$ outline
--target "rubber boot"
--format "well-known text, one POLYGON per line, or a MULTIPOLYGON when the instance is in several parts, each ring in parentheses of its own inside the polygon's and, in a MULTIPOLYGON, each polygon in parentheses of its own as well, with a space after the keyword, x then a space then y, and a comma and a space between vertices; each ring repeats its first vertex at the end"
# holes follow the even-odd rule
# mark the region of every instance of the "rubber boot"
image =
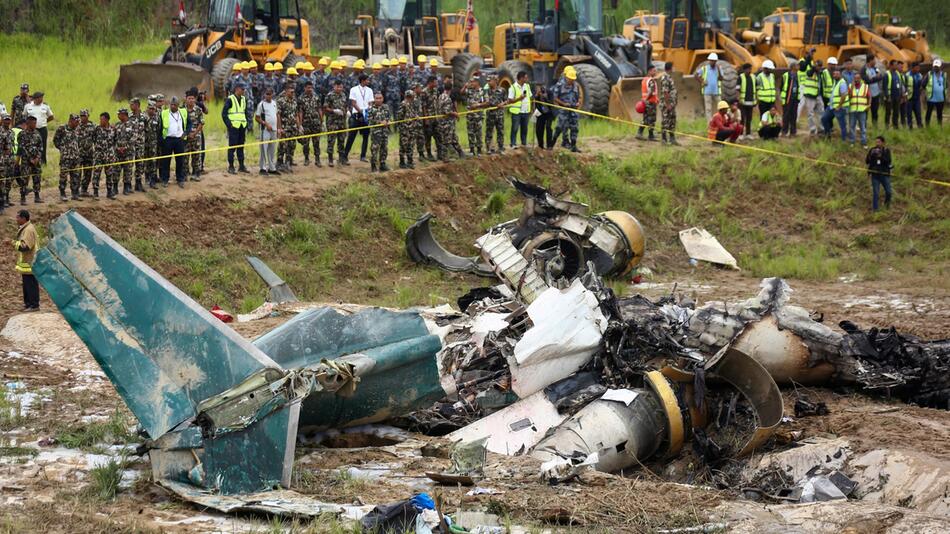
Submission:
POLYGON ((21 197, 20 204, 22 206, 26 206, 27 204, 27 199, 26 201, 27 196, 26 193, 21 193, 21 197))
MULTIPOLYGON (((239 165, 238 172, 246 174, 250 174, 249 170, 243 162, 239 162, 239 165)), ((198 179, 194 181, 200 181, 200 179, 198 179)))
POLYGON ((232 175, 237 173, 237 172, 233 165, 228 167, 228 171, 227 172, 232 175))
POLYGON ((137 178, 135 181, 134 191, 137 192, 145 192, 141 179, 137 178))
POLYGON ((314 154, 314 163, 316 167, 321 168, 323 167, 319 153, 314 154))
POLYGON ((328 166, 330 167, 334 167, 334 161, 332 153, 329 153, 328 156, 328 166))
POLYGON ((123 183, 123 195, 128 195, 132 194, 132 189, 131 184, 129 184, 123 183))
POLYGON ((99 191, 98 187, 94 187, 92 196, 94 200, 98 200, 99 198, 99 191))
POLYGON ((387 165, 384 162, 380 164, 379 169, 380 172, 385 172, 389 171, 389 169, 387 165))
POLYGON ((405 158, 403 155, 400 155, 399 168, 402 169, 406 169, 405 158))
POLYGON ((377 172, 377 167, 374 161, 373 163, 372 161, 371 166, 371 172, 377 172))
POLYGON ((308 166, 310 165, 310 161, 309 154, 310 153, 306 152, 304 154, 304 160, 303 164, 304 166, 308 166))
POLYGON ((44 203, 40 196, 40 192, 38 191, 34 191, 34 203, 37 204, 44 203))

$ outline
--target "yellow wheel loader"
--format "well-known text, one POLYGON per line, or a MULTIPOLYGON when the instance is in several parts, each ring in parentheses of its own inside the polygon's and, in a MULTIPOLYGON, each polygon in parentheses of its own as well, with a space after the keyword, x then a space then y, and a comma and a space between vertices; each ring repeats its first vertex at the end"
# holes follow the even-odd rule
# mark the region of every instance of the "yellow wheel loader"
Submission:
POLYGON ((907 63, 918 61, 928 67, 933 58, 928 45, 925 32, 918 32, 910 28, 887 24, 891 19, 886 13, 875 16, 872 24, 871 0, 806 0, 802 9, 792 10, 780 8, 762 20, 762 30, 773 36, 785 54, 792 57, 802 57, 807 50, 815 48, 814 58, 824 61, 833 56, 840 62, 851 58, 858 69, 863 66, 869 54, 883 61, 898 60, 907 63))
POLYGON ((536 0, 527 4, 527 18, 532 22, 511 22, 495 26, 492 47, 493 63, 503 86, 509 86, 520 71, 527 72, 532 83, 548 86, 554 82, 567 65, 575 67, 581 100, 581 109, 622 118, 640 117, 632 110, 640 95, 640 82, 651 61, 650 44, 644 39, 628 39, 621 36, 604 36, 603 2, 599 0, 536 0))
POLYGON ((267 61, 279 61, 290 66, 310 55, 310 38, 308 22, 301 18, 297 0, 211 0, 205 24, 188 27, 177 21, 182 31, 171 36, 169 46, 161 58, 153 62, 141 62, 120 66, 120 74, 112 95, 117 100, 157 93, 181 96, 189 87, 197 87, 218 98, 226 97, 225 85, 235 63, 254 59, 261 64, 267 61))
POLYGON ((418 55, 425 55, 430 59, 436 59, 440 64, 440 71, 447 72, 451 69, 454 78, 467 79, 477 70, 490 61, 483 57, 479 37, 477 21, 470 28, 464 11, 441 13, 438 0, 376 0, 376 15, 359 15, 354 22, 356 35, 352 42, 340 45, 340 57, 363 59, 370 64, 385 58, 394 58, 405 54, 413 62, 418 55))

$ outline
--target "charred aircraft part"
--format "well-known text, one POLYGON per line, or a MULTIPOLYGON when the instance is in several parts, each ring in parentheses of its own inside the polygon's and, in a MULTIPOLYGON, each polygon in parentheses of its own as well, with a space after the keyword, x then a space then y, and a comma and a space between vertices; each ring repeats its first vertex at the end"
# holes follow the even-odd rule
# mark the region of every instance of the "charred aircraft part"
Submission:
MULTIPOLYGON (((482 239, 490 235, 507 234, 515 249, 532 264, 548 285, 557 285, 558 280, 570 281, 585 273, 589 264, 593 264, 599 276, 617 276, 625 274, 638 265, 643 257, 645 242, 643 230, 636 218, 623 211, 610 211, 591 216, 586 205, 557 198, 545 189, 510 177, 509 182, 526 199, 520 218, 492 227, 482 239)), ((408 256, 417 263, 434 264, 447 271, 472 273, 482 276, 495 276, 493 270, 473 257, 469 258, 454 255, 443 248, 431 233, 431 214, 425 214, 407 230, 406 243, 408 256)))

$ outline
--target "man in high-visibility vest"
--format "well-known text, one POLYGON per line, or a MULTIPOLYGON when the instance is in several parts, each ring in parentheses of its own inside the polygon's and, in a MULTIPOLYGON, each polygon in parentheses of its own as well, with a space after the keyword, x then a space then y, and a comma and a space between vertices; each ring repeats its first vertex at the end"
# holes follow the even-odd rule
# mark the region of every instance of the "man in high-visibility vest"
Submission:
POLYGON ((222 111, 222 119, 227 128, 228 138, 228 146, 227 157, 229 167, 227 171, 233 175, 237 172, 250 173, 245 164, 244 145, 246 141, 247 119, 247 101, 244 94, 245 88, 244 83, 239 83, 234 86, 233 93, 225 99, 222 111), (239 169, 235 172, 234 161, 236 153, 239 169))
POLYGON ((780 98, 783 112, 782 123, 782 135, 791 136, 797 136, 797 126, 799 103, 801 95, 801 80, 799 74, 799 62, 792 62, 789 70, 782 75, 782 81, 780 93, 780 98))
POLYGON ((164 158, 160 162, 160 177, 163 187, 168 185, 170 179, 171 157, 175 157, 176 181, 180 188, 184 188, 185 184, 187 169, 186 157, 183 155, 185 151, 185 139, 188 132, 188 123, 187 110, 179 108, 179 98, 173 96, 169 101, 169 107, 162 110, 159 116, 160 144, 164 158))
POLYGON ((717 107, 721 99, 721 88, 720 71, 717 67, 717 63, 719 59, 717 53, 713 52, 708 55, 707 62, 700 67, 695 74, 702 82, 702 91, 707 122, 712 120, 718 112, 717 107))
POLYGON ((855 76, 849 91, 849 127, 850 141, 852 145, 855 143, 855 131, 856 127, 860 127, 861 133, 861 143, 863 148, 867 150, 867 115, 870 104, 870 89, 868 84, 864 83, 860 76, 855 76))
POLYGON ((528 73, 523 71, 516 74, 516 82, 511 84, 508 91, 508 98, 509 102, 508 109, 511 116, 510 144, 511 148, 515 148, 519 130, 520 130, 521 147, 527 146, 527 137, 529 124, 529 120, 533 111, 532 104, 533 97, 530 85, 528 82, 528 73))
POLYGON ((809 61, 803 71, 800 66, 798 74, 800 87, 800 100, 797 112, 799 118, 803 115, 807 115, 807 123, 810 135, 817 135, 820 125, 820 119, 824 109, 824 105, 821 96, 820 74, 815 63, 809 61))
POLYGON ((761 139, 768 140, 777 139, 782 130, 782 123, 780 119, 777 106, 774 106, 761 116, 760 124, 761 123, 758 133, 761 139))
POLYGON ((37 281, 32 272, 32 266, 36 251, 38 238, 36 230, 30 220, 30 213, 26 210, 19 210, 16 219, 18 226, 17 237, 10 242, 17 254, 16 271, 21 274, 23 291, 24 311, 35 311, 39 309, 39 287, 37 281))
POLYGON ((833 74, 833 78, 835 83, 832 90, 832 95, 831 106, 826 109, 822 118, 822 122, 825 136, 830 138, 832 132, 834 120, 837 120, 841 133, 841 137, 843 141, 847 140, 848 134, 847 118, 849 106, 849 88, 847 82, 842 76, 841 71, 835 70, 833 74))
POLYGON ((831 105, 831 98, 834 82, 832 72, 837 66, 837 59, 834 57, 830 57, 827 62, 827 67, 824 66, 820 60, 815 62, 818 69, 818 74, 820 90, 823 105, 822 112, 831 105))
POLYGON ((752 119, 757 111, 757 95, 755 78, 751 73, 751 64, 746 63, 740 66, 740 72, 738 77, 739 103, 743 128, 746 133, 743 138, 748 139, 752 139, 752 119))
POLYGON ((776 82, 774 74, 775 64, 770 60, 765 60, 762 66, 762 70, 756 78, 758 103, 760 115, 771 109, 776 102, 778 94, 776 82))
POLYGON ((938 125, 942 127, 943 110, 947 99, 947 75, 941 70, 942 66, 942 61, 936 58, 933 62, 933 67, 926 79, 924 83, 924 93, 927 100, 926 120, 926 124, 929 128, 932 113, 935 109, 936 111, 938 125))
POLYGON ((893 127, 895 129, 899 129, 903 117, 904 103, 906 99, 905 82, 903 75, 898 70, 898 61, 892 59, 888 65, 888 71, 884 74, 883 87, 883 92, 885 104, 885 126, 893 127))
POLYGON ((654 128, 656 121, 657 107, 659 102, 658 93, 658 87, 656 81, 656 67, 652 63, 648 68, 647 75, 642 79, 641 88, 642 99, 645 104, 645 109, 643 115, 643 122, 639 127, 635 138, 643 140, 643 132, 645 128, 649 129, 648 139, 651 141, 656 141, 654 134, 654 128))

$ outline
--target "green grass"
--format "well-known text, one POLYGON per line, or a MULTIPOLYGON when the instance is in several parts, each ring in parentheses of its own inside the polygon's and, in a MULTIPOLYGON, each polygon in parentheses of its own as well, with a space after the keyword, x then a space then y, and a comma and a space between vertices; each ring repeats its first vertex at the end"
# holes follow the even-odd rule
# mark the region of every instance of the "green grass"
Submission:
POLYGON ((130 421, 125 414, 117 409, 106 421, 81 424, 77 426, 63 427, 56 433, 55 438, 59 444, 65 447, 97 452, 102 451, 102 445, 121 444, 133 442, 136 437, 130 430, 130 421))
POLYGON ((89 482, 82 492, 83 496, 100 501, 109 501, 114 500, 119 490, 119 486, 121 482, 123 470, 127 467, 127 462, 124 458, 118 459, 112 458, 106 464, 98 466, 90 470, 88 474, 89 482))
POLYGON ((4 386, 0 386, 0 430, 9 430, 18 427, 24 422, 25 418, 22 412, 22 407, 18 399, 8 397, 8 389, 4 386))

